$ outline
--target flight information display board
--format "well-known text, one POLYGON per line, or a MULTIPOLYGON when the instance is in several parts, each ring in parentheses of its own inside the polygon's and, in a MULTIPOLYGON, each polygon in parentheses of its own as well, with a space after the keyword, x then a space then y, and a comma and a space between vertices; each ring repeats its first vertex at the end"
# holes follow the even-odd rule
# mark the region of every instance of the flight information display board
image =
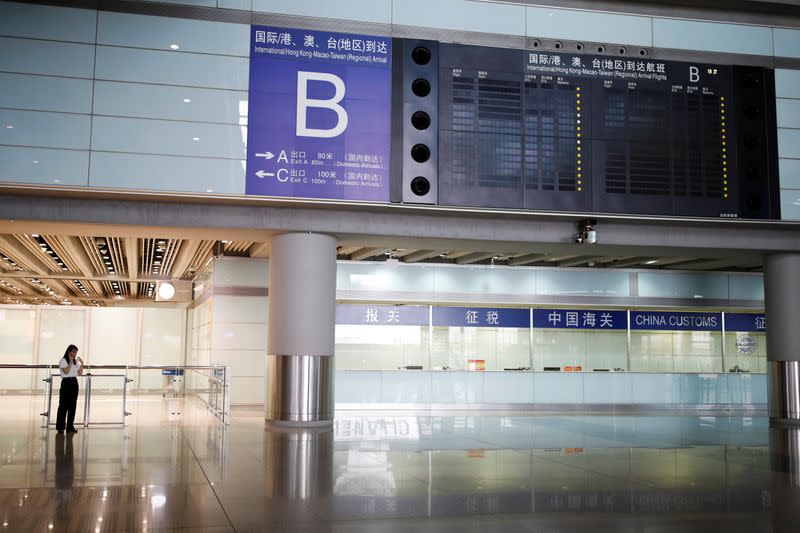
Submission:
POLYGON ((647 58, 617 57, 439 44, 439 204, 546 210, 726 217, 768 218, 777 216, 770 202, 770 159, 775 146, 769 130, 769 100, 772 72, 767 69, 666 61, 647 58))

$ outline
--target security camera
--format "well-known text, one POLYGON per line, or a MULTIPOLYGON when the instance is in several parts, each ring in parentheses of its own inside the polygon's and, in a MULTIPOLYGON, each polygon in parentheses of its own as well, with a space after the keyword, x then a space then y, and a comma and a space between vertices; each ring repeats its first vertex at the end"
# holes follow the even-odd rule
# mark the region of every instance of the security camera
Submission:
POLYGON ((597 230, 595 229, 596 221, 589 219, 581 220, 578 224, 578 232, 575 238, 575 242, 580 243, 595 244, 597 241, 597 230))

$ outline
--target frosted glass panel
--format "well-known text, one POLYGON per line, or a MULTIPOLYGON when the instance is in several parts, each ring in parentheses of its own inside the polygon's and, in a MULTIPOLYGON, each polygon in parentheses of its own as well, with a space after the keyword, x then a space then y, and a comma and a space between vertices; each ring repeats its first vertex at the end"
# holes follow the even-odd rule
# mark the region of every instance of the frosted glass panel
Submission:
POLYGON ((98 28, 98 44, 168 50, 174 50, 176 45, 180 51, 199 52, 248 57, 250 29, 248 25, 211 21, 196 20, 101 11, 99 15, 98 28))
POLYGON ((764 372, 766 365, 766 334, 762 333, 748 332, 727 332, 725 335, 725 371, 728 371, 737 366, 742 370, 754 373, 764 372))
POLYGON ((765 27, 705 22, 671 19, 653 18, 653 46, 666 48, 760 55, 769 56, 773 54, 772 29, 765 27))
POLYGON ((651 18, 643 17, 540 7, 526 7, 527 29, 528 36, 541 38, 570 39, 580 41, 609 42, 645 46, 652 46, 651 18))
POLYGON ((780 190, 781 214, 781 218, 784 220, 800 220, 800 190, 784 189, 780 190))
POLYGON ((779 165, 780 187, 783 189, 800 189, 800 160, 788 159, 779 159, 779 165))
POLYGON ((533 358, 535 370, 540 371, 547 367, 581 366, 585 368, 587 345, 585 331, 571 331, 534 328, 534 335, 533 358))
POLYGON ((245 151, 246 129, 240 126, 154 120, 104 117, 95 116, 93 120, 92 135, 92 148, 96 150, 153 154, 194 156, 241 159, 246 158, 245 151))
POLYGON ((343 262, 337 262, 337 289, 375 291, 393 291, 428 292, 433 293, 434 277, 434 267, 404 267, 388 265, 381 263, 373 265, 343 262))
POLYGON ((240 90, 244 91, 248 90, 249 62, 246 58, 187 53, 97 46, 96 77, 102 80, 126 81, 240 90))
MULTIPOLYGON (((0 309, 0 361, 5 364, 33 364, 33 348, 35 332, 35 311, 23 309, 0 309)), ((1 389, 4 383, 0 382, 1 389)))
POLYGON ((93 73, 94 53, 95 46, 80 44, 0 37, 0 48, 3 52, 0 56, 0 70, 10 72, 91 78, 93 73))
POLYGON ((88 364, 87 347, 83 345, 85 335, 86 309, 69 310, 65 309, 52 309, 44 308, 42 312, 39 347, 39 364, 50 364, 57 365, 62 357, 68 345, 73 344, 79 348, 79 354, 88 364))
POLYGON ((617 368, 627 370, 627 332, 623 331, 606 332, 600 331, 586 331, 586 341, 587 345, 586 356, 585 371, 592 371, 596 369, 605 369, 611 371, 617 368))
POLYGON ((90 331, 88 355, 85 359, 88 363, 100 365, 137 365, 136 357, 137 339, 138 330, 137 323, 138 310, 134 308, 90 308, 90 331))
POLYGON ((305 1, 299 2, 295 0, 252 0, 252 11, 304 16, 330 18, 336 19, 391 24, 391 5, 390 0, 340 0, 336 2, 322 1, 305 1))
POLYGON ((790 99, 783 99, 780 98, 776 99, 777 125, 778 127, 789 128, 800 128, 800 100, 790 99))
POLYGON ((800 70, 775 69, 776 96, 780 98, 800 98, 800 70))
POLYGON ((800 130, 778 128, 778 156, 784 158, 792 158, 796 159, 800 158, 800 130))
POLYGON ((52 111, 56 111, 89 114, 91 110, 92 84, 90 80, 55 77, 0 73, 0 87, 4 87, 0 94, 0 107, 52 111))
POLYGON ((424 369, 428 368, 429 331, 427 326, 414 326, 352 325, 338 324, 336 328, 335 362, 337 370, 396 370, 408 366, 420 366, 424 369))
POLYGON ((748 275, 730 274, 730 299, 735 300, 743 299, 744 300, 764 300, 764 279, 762 274, 748 275))
POLYGON ((673 331, 674 339, 675 356, 708 356, 721 357, 721 332, 696 331, 673 331))
POLYGON ((88 185, 89 152, 85 151, 19 147, 0 146, 0 180, 10 182, 84 186, 88 185))
MULTIPOLYGON (((182 358, 183 346, 183 317, 185 313, 184 309, 167 309, 143 308, 142 314, 141 357, 140 364, 144 366, 149 365, 178 365, 183 364, 182 358)), ((158 389, 162 386, 163 378, 158 371, 140 371, 136 388, 158 389)))
POLYGON ((639 272, 638 277, 639 297, 701 298, 709 298, 728 299, 728 278, 727 274, 701 273, 696 274, 688 273, 659 273, 639 272))
POLYGON ((235 160, 153 155, 108 153, 95 151, 92 154, 89 184, 94 187, 102 187, 197 192, 244 195, 245 189, 244 161, 235 160))
POLYGON ((450 292, 461 292, 485 294, 532 294, 534 290, 534 270, 499 267, 495 268, 455 267, 436 267, 434 273, 434 289, 437 293, 450 292))
POLYGON ((546 295, 622 296, 628 296, 630 285, 628 272, 612 272, 573 270, 536 270, 536 293, 546 295))
POLYGON ((773 28, 774 48, 774 55, 780 57, 785 57, 800 58, 800 31, 792 29, 773 28))
POLYGON ((234 124, 246 123, 247 111, 247 93, 242 91, 154 85, 117 82, 99 82, 95 83, 94 96, 94 113, 103 115, 151 118, 234 124))
MULTIPOLYGON (((409 26, 442 28, 446 29, 525 36, 525 10, 523 6, 476 2, 465 0, 438 0, 434 2, 423 0, 405 0, 393 2, 392 23, 409 26)), ((267 0, 256 0, 257 4, 267 0)))
POLYGON ((90 119, 89 115, 75 115, 71 114, 30 111, 0 110, 0 144, 28 146, 39 146, 53 148, 89 149, 90 119))
POLYGON ((96 25, 96 11, 92 10, 39 5, 11 2, 1 2, 0 7, 0 34, 14 36, 90 43, 94 42, 96 25))
POLYGON ((528 367, 530 363, 529 351, 530 349, 529 332, 528 328, 503 328, 435 327, 433 333, 431 356, 431 368, 436 369, 472 370, 501 370, 508 368, 528 367))

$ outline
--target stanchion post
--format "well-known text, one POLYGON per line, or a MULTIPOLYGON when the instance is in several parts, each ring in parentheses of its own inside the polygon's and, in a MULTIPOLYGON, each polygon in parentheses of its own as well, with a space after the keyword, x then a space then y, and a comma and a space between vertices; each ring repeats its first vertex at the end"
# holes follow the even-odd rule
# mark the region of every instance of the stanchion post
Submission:
POLYGON ((87 374, 87 380, 85 396, 84 415, 84 428, 88 427, 89 423, 91 403, 90 399, 92 386, 91 385, 91 376, 92 378, 91 372, 87 374))

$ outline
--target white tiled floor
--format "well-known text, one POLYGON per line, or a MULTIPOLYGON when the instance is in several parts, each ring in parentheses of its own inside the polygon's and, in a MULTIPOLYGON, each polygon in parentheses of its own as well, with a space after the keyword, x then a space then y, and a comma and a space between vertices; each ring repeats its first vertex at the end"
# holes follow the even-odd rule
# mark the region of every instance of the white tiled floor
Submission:
MULTIPOLYGON (((689 416, 591 416, 457 415, 339 412, 332 432, 266 431, 259 411, 234 412, 232 425, 224 430, 196 401, 155 397, 132 398, 127 428, 82 428, 77 435, 62 437, 40 427, 41 397, 5 397, 0 438, 0 531, 231 531, 444 532, 501 531, 799 531, 797 457, 783 451, 785 442, 798 442, 798 433, 769 429, 765 417, 689 416)), ((92 419, 110 419, 120 411, 117 398, 94 396, 92 419)))

